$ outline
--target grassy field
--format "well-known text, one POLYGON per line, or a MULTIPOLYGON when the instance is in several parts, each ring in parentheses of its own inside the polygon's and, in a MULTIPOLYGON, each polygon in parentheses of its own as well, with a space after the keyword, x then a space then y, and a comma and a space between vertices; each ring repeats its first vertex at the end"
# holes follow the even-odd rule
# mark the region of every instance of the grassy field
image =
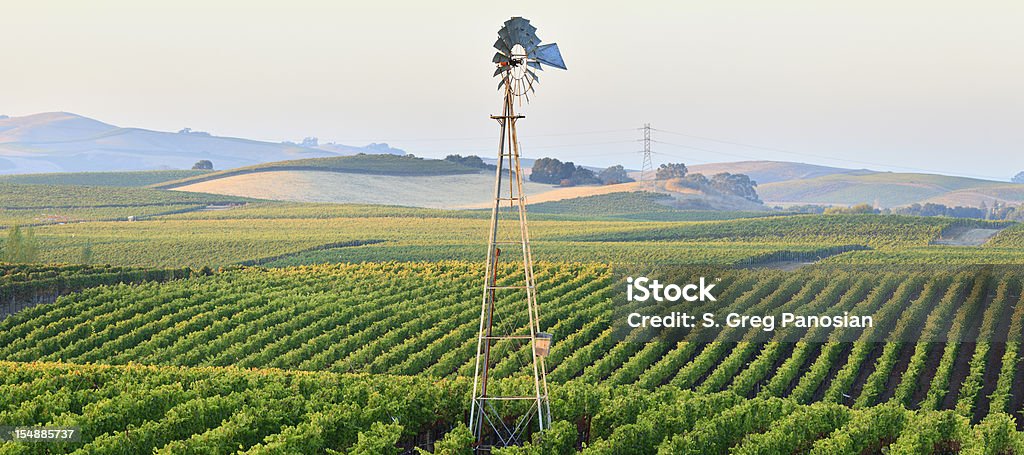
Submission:
POLYGON ((100 172, 56 173, 10 175, 0 176, 0 183, 48 185, 108 186, 113 187, 141 187, 158 184, 164 182, 198 176, 210 172, 206 170, 157 170, 155 171, 100 172))
POLYGON ((136 187, 31 184, 16 183, 0 183, 0 228, 16 225, 39 225, 75 223, 85 221, 125 221, 132 217, 140 219, 199 210, 210 205, 234 205, 255 202, 254 199, 220 195, 165 191, 136 187))
POLYGON ((446 175, 479 173, 481 170, 448 161, 395 155, 360 155, 319 158, 314 158, 266 163, 256 165, 213 172, 172 181, 155 184, 156 188, 175 188, 187 185, 239 175, 265 172, 286 171, 314 171, 382 175, 411 176, 446 175))

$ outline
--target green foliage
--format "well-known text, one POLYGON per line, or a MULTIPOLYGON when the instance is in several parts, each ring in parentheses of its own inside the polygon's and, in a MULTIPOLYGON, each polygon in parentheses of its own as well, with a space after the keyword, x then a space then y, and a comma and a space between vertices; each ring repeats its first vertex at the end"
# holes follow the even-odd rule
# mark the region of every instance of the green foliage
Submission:
POLYGON ((699 223, 691 223, 671 225, 640 225, 620 230, 606 229, 567 236, 564 240, 589 241, 677 240, 707 240, 795 242, 824 243, 834 245, 860 243, 876 247, 927 245, 941 233, 943 229, 958 221, 947 219, 897 216, 849 215, 796 215, 699 223))
POLYGON ((1024 223, 1015 223, 1010 227, 1001 231, 983 245, 989 248, 1024 248, 1024 223))
POLYGON ((2 258, 4 262, 13 263, 28 263, 36 261, 39 253, 39 246, 34 234, 34 230, 30 227, 23 231, 19 226, 16 225, 9 229, 6 240, 3 244, 2 254, 2 258))
POLYGON ((495 165, 488 164, 476 155, 469 155, 464 157, 457 154, 453 154, 445 157, 445 160, 459 164, 467 167, 494 171, 498 167, 495 165))
POLYGON ((685 177, 688 171, 686 165, 682 163, 668 163, 664 164, 661 164, 656 171, 656 179, 661 180, 665 180, 685 177))
POLYGON ((213 163, 209 160, 199 160, 193 165, 192 170, 213 170, 214 168, 213 163))
POLYGON ((79 263, 84 264, 91 264, 93 260, 94 252, 93 254, 92 244, 88 243, 82 247, 81 257, 80 255, 79 263))
POLYGON ((529 180, 535 182, 553 184, 561 184, 569 186, 576 185, 584 185, 601 183, 593 172, 581 166, 577 166, 572 162, 563 162, 555 158, 540 158, 535 161, 531 169, 529 180))
POLYGON ((628 176, 628 174, 622 165, 615 165, 602 170, 598 175, 598 179, 605 185, 625 183, 635 181, 634 179, 628 176))
POLYGON ((3 209, 64 208, 148 206, 194 204, 221 204, 250 202, 254 199, 229 196, 171 191, 161 191, 147 188, 62 185, 39 185, 0 183, 0 194, 4 195, 0 205, 3 209))
POLYGON ((472 432, 463 422, 459 422, 438 441, 434 442, 434 451, 431 453, 417 447, 417 453, 422 454, 432 453, 435 455, 473 455, 473 445, 475 442, 472 432))
POLYGON ((753 202, 761 202, 755 190, 757 183, 744 174, 719 173, 712 176, 709 183, 710 188, 722 194, 738 196, 753 202))
POLYGON ((874 214, 878 212, 869 204, 858 204, 850 207, 830 207, 824 210, 824 214, 828 215, 847 214, 874 214))
POLYGON ((358 433, 357 443, 348 451, 352 455, 375 455, 398 454, 399 450, 396 446, 404 428, 399 424, 395 422, 387 424, 380 422, 374 422, 368 431, 358 433))
POLYGON ((553 421, 550 427, 541 432, 533 433, 532 441, 521 446, 497 448, 491 452, 496 455, 567 455, 576 453, 577 430, 575 426, 568 421, 553 421))

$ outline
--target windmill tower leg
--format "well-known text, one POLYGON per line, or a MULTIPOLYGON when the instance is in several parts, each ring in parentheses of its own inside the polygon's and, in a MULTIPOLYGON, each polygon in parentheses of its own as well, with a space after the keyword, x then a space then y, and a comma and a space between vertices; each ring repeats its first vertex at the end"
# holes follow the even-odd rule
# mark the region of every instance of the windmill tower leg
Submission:
POLYGON ((494 446, 517 445, 525 441, 531 431, 547 429, 551 419, 544 357, 548 345, 539 343, 550 342, 550 336, 540 332, 537 297, 526 212, 526 198, 524 193, 516 128, 516 122, 525 116, 515 114, 512 87, 506 84, 503 114, 491 117, 498 121, 501 133, 487 252, 470 418, 470 427, 476 438, 478 452, 487 452, 494 446), (494 369, 498 362, 521 361, 523 349, 528 351, 529 365, 521 365, 520 372, 527 371, 533 382, 532 390, 508 390, 494 391, 494 369), (512 256, 521 256, 521 267, 512 267, 512 256), (503 258, 508 266, 501 266, 503 258))

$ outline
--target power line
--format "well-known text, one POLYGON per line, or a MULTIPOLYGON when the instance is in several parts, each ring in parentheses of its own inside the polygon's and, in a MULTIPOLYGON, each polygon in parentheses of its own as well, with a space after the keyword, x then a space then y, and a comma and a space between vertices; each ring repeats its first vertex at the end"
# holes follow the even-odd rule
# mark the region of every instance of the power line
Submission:
MULTIPOLYGON (((451 141, 487 140, 494 139, 491 137, 479 136, 467 137, 429 138, 382 138, 364 139, 348 138, 334 140, 340 142, 403 142, 428 142, 451 141)), ((632 129, 612 129, 608 130, 602 130, 556 133, 530 135, 521 137, 520 139, 526 139, 544 137, 574 136, 629 132, 635 131, 632 129)))
MULTIPOLYGON (((762 150, 815 158, 863 165, 893 168, 926 173, 943 174, 948 174, 949 172, 945 171, 867 161, 833 157, 829 156, 802 152, 797 152, 780 148, 763 146, 728 140, 658 129, 657 131, 665 133, 714 142, 762 150)), ((1001 181, 1006 179, 1000 177, 960 174, 969 177, 1001 181)), ((728 153, 715 151, 677 144, 669 144, 682 147, 714 153, 729 155, 728 153)), ((744 157, 750 159, 765 159, 762 157, 758 158, 741 155, 733 154, 731 156, 744 157)))

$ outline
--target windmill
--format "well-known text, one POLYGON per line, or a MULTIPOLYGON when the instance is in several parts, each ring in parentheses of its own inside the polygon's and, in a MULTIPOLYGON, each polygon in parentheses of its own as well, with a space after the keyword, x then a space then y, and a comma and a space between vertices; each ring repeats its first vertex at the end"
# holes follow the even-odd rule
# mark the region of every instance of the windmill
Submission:
POLYGON ((504 92, 502 114, 490 116, 499 123, 500 135, 483 291, 470 418, 470 426, 476 438, 477 452, 488 452, 491 447, 519 445, 532 430, 544 430, 550 425, 551 417, 544 360, 550 347, 551 335, 541 331, 533 266, 526 215, 526 197, 524 193, 516 122, 525 117, 514 110, 534 92, 539 79, 536 73, 546 66, 562 69, 566 68, 556 44, 541 44, 534 26, 521 17, 512 17, 498 32, 499 37, 494 46, 498 51, 491 61, 497 66, 493 76, 499 77, 498 90, 504 92), (492 377, 499 367, 503 373, 503 382, 492 377))

